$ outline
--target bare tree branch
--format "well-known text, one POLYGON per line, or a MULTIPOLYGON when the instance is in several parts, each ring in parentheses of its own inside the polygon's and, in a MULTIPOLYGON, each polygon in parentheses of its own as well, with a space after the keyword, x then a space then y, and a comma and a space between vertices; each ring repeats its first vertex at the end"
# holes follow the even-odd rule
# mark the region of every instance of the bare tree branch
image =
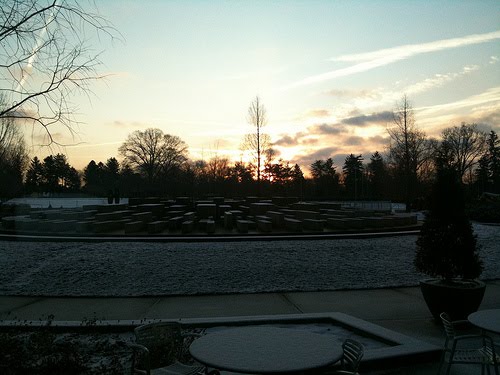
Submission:
POLYGON ((0 3, 0 92, 5 100, 5 105, 0 110, 0 119, 24 120, 44 129, 49 140, 49 144, 56 143, 51 132, 50 126, 56 124, 64 125, 73 135, 75 123, 75 109, 70 100, 74 94, 81 93, 90 94, 90 83, 104 77, 96 72, 100 65, 99 54, 90 47, 91 35, 99 38, 103 35, 113 41, 120 38, 119 34, 109 22, 94 10, 93 3, 89 2, 89 9, 85 9, 77 0, 13 0, 0 3))
POLYGON ((257 164, 257 180, 260 184, 261 176, 262 156, 270 147, 271 143, 269 135, 264 133, 262 128, 267 124, 267 115, 266 110, 259 97, 257 96, 249 106, 247 118, 248 123, 255 128, 253 132, 245 135, 242 147, 245 150, 251 151, 257 164))

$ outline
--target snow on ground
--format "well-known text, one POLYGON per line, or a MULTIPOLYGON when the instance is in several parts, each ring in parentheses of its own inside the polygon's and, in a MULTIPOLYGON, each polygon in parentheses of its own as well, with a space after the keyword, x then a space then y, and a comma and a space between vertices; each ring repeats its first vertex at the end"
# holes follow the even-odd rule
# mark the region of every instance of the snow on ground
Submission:
MULTIPOLYGON (((0 294, 9 295, 98 296, 121 296, 176 295, 328 290, 385 287, 417 285, 423 276, 415 271, 413 265, 416 236, 402 236, 370 239, 264 241, 248 242, 169 243, 113 242, 94 243, 74 242, 0 242, 0 294)), ((500 226, 474 225, 481 249, 480 253, 484 261, 483 279, 500 279, 500 226)))

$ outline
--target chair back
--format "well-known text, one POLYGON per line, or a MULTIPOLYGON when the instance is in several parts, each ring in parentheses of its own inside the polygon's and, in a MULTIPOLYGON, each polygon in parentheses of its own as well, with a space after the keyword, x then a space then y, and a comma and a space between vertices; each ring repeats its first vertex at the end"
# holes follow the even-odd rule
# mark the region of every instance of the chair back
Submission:
POLYGON ((446 336, 448 339, 452 339, 456 336, 456 332, 453 324, 449 316, 446 312, 440 313, 440 317, 442 321, 446 336))
POLYGON ((170 364, 175 360, 177 350, 183 345, 180 325, 175 322, 160 322, 156 323, 146 324, 135 328, 134 332, 136 339, 136 343, 144 346, 148 349, 150 354, 151 368, 154 368, 170 364))
POLYGON ((342 363, 342 367, 353 372, 357 371, 362 358, 364 354, 364 348, 362 344, 354 340, 350 339, 346 339, 342 345, 343 351, 342 363))

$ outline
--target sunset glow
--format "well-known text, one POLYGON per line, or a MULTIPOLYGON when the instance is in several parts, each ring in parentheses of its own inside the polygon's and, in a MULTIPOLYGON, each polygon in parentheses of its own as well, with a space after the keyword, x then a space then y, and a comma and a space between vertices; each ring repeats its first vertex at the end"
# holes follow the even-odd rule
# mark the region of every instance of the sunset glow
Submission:
MULTIPOLYGON (((463 122, 476 122, 486 130, 499 130, 500 88, 499 60, 500 56, 500 9, 497 1, 444 1, 440 2, 388 1, 251 1, 152 1, 144 2, 115 0, 98 3, 100 13, 110 21, 123 36, 123 42, 95 44, 96 51, 102 50, 103 73, 107 78, 94 84, 92 97, 74 97, 80 124, 74 139, 66 129, 53 129, 57 141, 68 145, 64 150, 71 164, 80 170, 92 159, 99 161, 118 156, 118 148, 130 132, 153 127, 182 138, 188 145, 191 159, 207 159, 215 155, 228 157, 233 160, 248 160, 240 148, 243 135, 252 131, 245 116, 251 100, 258 94, 267 110, 269 122, 266 128, 280 157, 292 163, 299 163, 306 171, 313 160, 333 157, 338 166, 349 153, 362 154, 367 160, 374 151, 386 151, 388 143, 387 127, 396 102, 405 92, 414 105, 418 125, 430 136, 438 136, 442 129, 463 122)), ((41 133, 29 129, 30 141, 33 145, 32 154, 42 156, 52 151, 36 146, 42 142, 41 133)))

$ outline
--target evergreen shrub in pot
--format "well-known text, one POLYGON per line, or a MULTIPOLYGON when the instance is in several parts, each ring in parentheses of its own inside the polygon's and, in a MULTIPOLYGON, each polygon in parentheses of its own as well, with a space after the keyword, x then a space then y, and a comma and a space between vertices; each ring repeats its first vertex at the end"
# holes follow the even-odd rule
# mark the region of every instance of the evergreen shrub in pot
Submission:
POLYGON ((461 181, 454 169, 438 163, 437 177, 431 192, 429 211, 426 216, 417 241, 417 248, 414 263, 417 270, 434 278, 420 282, 424 298, 434 318, 439 321, 439 314, 446 311, 453 320, 466 319, 468 315, 478 309, 485 292, 485 284, 477 279, 482 271, 482 262, 479 257, 477 243, 470 220, 466 217, 464 192, 461 181))

